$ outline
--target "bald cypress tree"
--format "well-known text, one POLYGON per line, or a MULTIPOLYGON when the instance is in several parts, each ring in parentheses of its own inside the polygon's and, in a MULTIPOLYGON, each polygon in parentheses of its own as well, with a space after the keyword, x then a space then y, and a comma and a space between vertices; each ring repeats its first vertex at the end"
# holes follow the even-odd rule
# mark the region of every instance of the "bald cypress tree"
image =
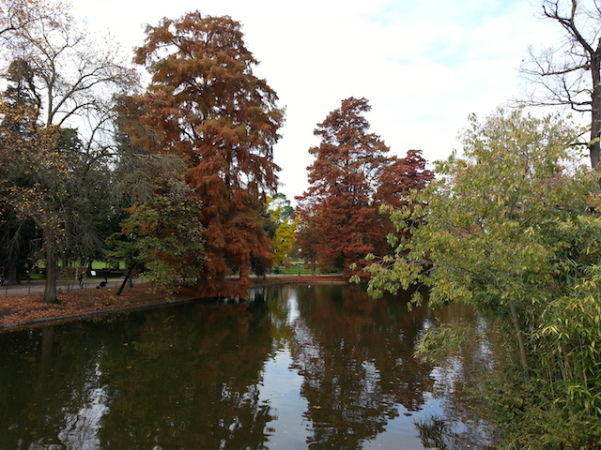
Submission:
POLYGON ((145 66, 152 76, 145 93, 134 99, 140 113, 139 120, 146 132, 137 134, 137 142, 146 148, 158 153, 176 154, 186 162, 186 180, 204 203, 199 218, 205 229, 204 237, 207 259, 200 279, 216 290, 224 277, 238 269, 242 281, 248 281, 252 256, 269 257, 270 242, 264 230, 265 217, 260 214, 267 193, 275 192, 278 180, 277 173, 279 169, 273 161, 273 147, 279 138, 278 131, 283 122, 283 110, 276 106, 277 96, 266 81, 255 76, 252 69, 258 62, 245 45, 239 23, 228 17, 203 16, 200 12, 192 12, 176 20, 163 19, 157 26, 147 26, 145 44, 136 50, 135 62, 145 66))
POLYGON ((425 169, 425 163, 420 151, 413 150, 403 159, 388 155, 389 149, 378 135, 369 132, 370 124, 364 115, 371 109, 366 98, 357 99, 352 97, 342 101, 340 108, 335 110, 315 129, 314 134, 321 137, 320 145, 308 150, 316 158, 308 170, 310 186, 302 196, 298 197, 301 219, 299 243, 306 257, 314 260, 324 270, 341 270, 347 272, 350 265, 361 261, 369 253, 385 254, 388 250, 386 237, 394 229, 388 218, 378 213, 382 204, 397 208, 405 202, 410 190, 423 188, 432 178, 431 172, 425 169))

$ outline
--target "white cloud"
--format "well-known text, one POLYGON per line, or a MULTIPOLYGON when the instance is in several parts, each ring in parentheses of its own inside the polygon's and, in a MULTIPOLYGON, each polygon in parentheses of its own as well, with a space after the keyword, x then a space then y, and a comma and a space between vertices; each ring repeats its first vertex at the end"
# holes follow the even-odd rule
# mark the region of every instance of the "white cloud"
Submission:
POLYGON ((75 14, 87 16, 91 28, 102 29, 109 28, 126 47, 141 45, 143 37, 142 23, 156 24, 164 15, 174 19, 195 8, 209 15, 228 15, 242 23, 247 46, 261 63, 254 72, 265 79, 279 94, 281 105, 287 107, 287 122, 275 154, 276 161, 282 168, 283 192, 290 198, 301 193, 307 187, 305 167, 312 162, 307 150, 318 143, 312 131, 346 96, 367 97, 373 109, 368 117, 374 132, 380 135, 396 154, 404 154, 408 149, 421 148, 428 160, 444 158, 457 146, 456 135, 467 123, 467 115, 472 112, 484 116, 519 93, 520 78, 517 69, 527 54, 528 44, 539 45, 557 30, 537 19, 540 10, 536 0, 468 0, 461 2, 438 0, 419 2, 404 0, 307 0, 303 2, 285 2, 274 0, 214 0, 206 1, 178 0, 149 4, 141 0, 90 2, 86 0, 74 0, 75 14))

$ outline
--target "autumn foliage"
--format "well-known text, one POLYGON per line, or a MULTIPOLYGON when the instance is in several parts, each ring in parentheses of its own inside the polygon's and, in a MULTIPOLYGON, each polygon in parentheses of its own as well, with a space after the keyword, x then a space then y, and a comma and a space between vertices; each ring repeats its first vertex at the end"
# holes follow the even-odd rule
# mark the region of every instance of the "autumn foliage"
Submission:
POLYGON ((314 262, 323 270, 342 270, 348 273, 350 264, 361 262, 368 253, 384 254, 388 253, 387 235, 394 230, 390 220, 379 212, 381 205, 388 205, 397 208, 405 204, 410 190, 424 188, 432 178, 431 172, 424 167, 426 163, 419 150, 412 150, 402 159, 389 155, 389 149, 377 134, 369 133, 369 123, 364 116, 370 109, 367 99, 350 98, 342 101, 341 107, 328 115, 325 121, 318 125, 313 134, 321 137, 321 145, 308 150, 316 159, 308 169, 310 188, 298 198, 301 221, 299 244, 306 259, 314 262))
POLYGON ((126 92, 137 77, 119 61, 119 53, 113 46, 110 51, 81 27, 70 13, 68 5, 44 0, 0 0, 0 43, 3 56, 2 87, 0 104, 0 264, 8 267, 8 282, 19 282, 18 269, 31 268, 36 259, 45 259, 46 290, 43 297, 48 303, 57 301, 58 262, 76 258, 82 260, 98 255, 101 246, 100 229, 110 215, 111 205, 106 207, 105 197, 97 195, 106 187, 111 160, 110 127, 113 112, 108 104, 116 92, 126 92), (24 223, 35 228, 34 233, 22 233, 24 223))
POLYGON ((187 163, 186 180, 203 204, 199 217, 204 229, 206 261, 199 280, 217 289, 224 277, 238 270, 242 281, 247 282, 253 256, 269 258, 271 245, 264 228, 266 219, 261 214, 266 194, 276 190, 278 168, 273 161, 273 146, 279 138, 278 131, 283 122, 283 111, 276 107, 277 95, 264 80, 256 77, 251 69, 258 63, 245 46, 239 23, 228 17, 203 16, 197 11, 176 20, 163 19, 158 26, 147 26, 145 44, 136 50, 135 62, 145 66, 153 77, 145 93, 132 99, 130 106, 140 121, 129 130, 136 143, 153 152, 177 155, 187 163))
POLYGON ((270 218, 272 230, 270 234, 271 235, 273 255, 272 260, 272 264, 274 268, 287 264, 293 252, 296 242, 296 233, 300 219, 284 194, 279 194, 274 198, 269 198, 268 203, 266 208, 270 218))

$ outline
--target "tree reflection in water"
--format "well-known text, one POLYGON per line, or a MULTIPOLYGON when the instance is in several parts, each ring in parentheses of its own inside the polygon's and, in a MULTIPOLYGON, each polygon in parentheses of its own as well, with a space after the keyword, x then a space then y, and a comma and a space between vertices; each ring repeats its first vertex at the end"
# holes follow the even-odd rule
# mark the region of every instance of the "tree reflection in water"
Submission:
MULTIPOLYGON (((485 436, 477 430, 484 423, 476 416, 477 404, 464 395, 470 382, 467 364, 485 359, 486 349, 473 343, 442 365, 416 360, 412 355, 423 330, 436 319, 425 305, 408 312, 404 298, 371 299, 357 286, 316 286, 311 287, 281 286, 254 291, 254 301, 235 304, 201 304, 183 305, 92 322, 0 335, 0 449, 64 448, 69 449, 154 449, 373 448, 453 448, 469 439, 475 449, 485 436)), ((476 319, 466 310, 447 310, 435 314, 443 323, 476 319)))
POLYGON ((361 442, 371 439, 384 431, 388 421, 399 414, 397 403, 402 404, 407 411, 417 411, 424 402, 423 393, 431 390, 433 381, 430 377, 431 365, 417 362, 412 355, 427 310, 424 306, 408 314, 403 310, 405 305, 374 300, 355 287, 342 287, 333 295, 330 288, 321 285, 304 291, 299 301, 300 316, 295 326, 292 346, 295 365, 305 379, 301 394, 308 399, 309 407, 306 416, 313 426, 313 435, 308 442, 316 448, 339 448, 341 444, 349 448, 358 448, 361 442))

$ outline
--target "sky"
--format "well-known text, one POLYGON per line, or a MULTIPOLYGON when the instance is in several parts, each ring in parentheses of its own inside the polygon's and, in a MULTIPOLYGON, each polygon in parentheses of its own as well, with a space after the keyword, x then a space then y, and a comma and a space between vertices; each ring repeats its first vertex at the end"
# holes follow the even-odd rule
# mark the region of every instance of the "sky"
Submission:
POLYGON ((188 12, 197 10, 206 15, 220 16, 227 15, 241 23, 246 45, 260 63, 254 70, 254 74, 264 79, 279 95, 279 107, 286 107, 286 124, 281 130, 282 137, 276 146, 274 160, 280 167, 281 192, 291 200, 308 188, 306 168, 314 161, 308 150, 320 143, 312 131, 347 97, 367 98, 372 108, 366 117, 371 125, 370 131, 380 136, 391 149, 391 153, 403 157, 409 149, 421 149, 428 162, 447 158, 454 149, 461 150, 457 134, 468 125, 467 116, 472 113, 484 117, 522 94, 527 85, 519 70, 522 60, 527 59, 529 45, 538 50, 560 35, 557 26, 542 19, 540 0, 307 0, 300 2, 275 0, 172 0, 165 2, 142 0, 72 0, 74 17, 86 20, 91 31, 111 34, 126 54, 133 55, 133 48, 143 43, 145 24, 157 25, 162 17, 176 19, 188 12))

